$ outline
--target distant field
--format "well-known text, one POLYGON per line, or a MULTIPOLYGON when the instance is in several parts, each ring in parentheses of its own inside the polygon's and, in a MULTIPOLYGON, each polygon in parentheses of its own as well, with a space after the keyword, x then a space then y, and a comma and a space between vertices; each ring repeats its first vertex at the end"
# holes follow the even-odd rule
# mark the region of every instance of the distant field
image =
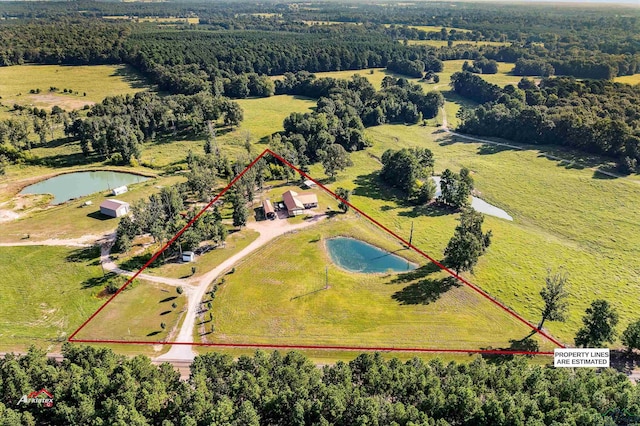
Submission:
POLYGON ((103 276, 100 267, 95 261, 99 255, 97 251, 73 248, 32 246, 34 247, 0 247, 0 281, 2 289, 2 309, 0 309, 0 351, 19 348, 26 348, 31 344, 46 348, 61 344, 71 333, 104 302, 95 296, 102 288, 89 286, 103 276))
POLYGON ((105 97, 137 92, 148 89, 145 81, 128 66, 122 65, 70 66, 46 65, 20 65, 0 68, 0 95, 2 104, 9 106, 17 104, 42 108, 50 108, 56 105, 68 110, 81 108, 85 105, 101 102, 105 97), (30 90, 41 89, 39 94, 31 94, 30 90), (73 93, 63 93, 63 89, 70 89, 73 93), (50 87, 56 87, 58 91, 50 92, 50 87))
MULTIPOLYGON (((454 47, 455 46, 463 44, 469 44, 475 46, 487 45, 490 46, 508 46, 512 43, 508 42, 482 41, 472 41, 458 40, 453 42, 454 47)), ((448 46, 448 40, 408 40, 408 45, 425 45, 437 47, 444 47, 448 46)))
POLYGON ((640 74, 633 74, 635 75, 621 76, 614 78, 614 82, 624 83, 633 85, 640 84, 640 74))
MULTIPOLYGON (((471 30, 467 29, 450 27, 434 26, 430 26, 410 25, 407 27, 428 32, 440 32, 442 28, 446 28, 448 31, 454 30, 458 32, 471 32, 471 30)), ((385 24, 385 26, 389 27, 393 24, 385 24)), ((401 27, 403 25, 397 24, 396 25, 397 27, 401 27)))
MULTIPOLYGON (((356 237, 385 248, 422 265, 429 264, 362 218, 357 219, 350 214, 345 217, 341 215, 302 231, 284 236, 255 252, 241 262, 234 273, 226 276, 226 283, 220 287, 213 304, 213 313, 216 332, 207 336, 208 342, 292 344, 464 348, 509 347, 509 339, 520 339, 527 335, 529 330, 499 308, 466 287, 447 288, 443 280, 444 274, 427 266, 413 273, 401 274, 357 274, 340 269, 331 262, 324 248, 324 241, 332 236, 343 235, 356 237), (325 266, 328 266, 329 288, 325 289, 325 266)), ((542 342, 541 347, 549 349, 551 344, 542 342)))

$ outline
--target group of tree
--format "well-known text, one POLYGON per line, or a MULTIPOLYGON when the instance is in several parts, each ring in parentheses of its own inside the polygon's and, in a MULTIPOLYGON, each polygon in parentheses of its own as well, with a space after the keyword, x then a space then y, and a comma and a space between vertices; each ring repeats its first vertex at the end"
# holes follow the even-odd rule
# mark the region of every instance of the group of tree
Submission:
POLYGON ((474 73, 485 74, 496 74, 498 71, 498 63, 492 59, 488 59, 484 57, 476 58, 470 66, 466 60, 463 64, 462 69, 463 72, 466 71, 474 73))
MULTIPOLYGON (((408 200, 416 200, 420 198, 421 188, 434 188, 428 182, 432 182, 431 177, 435 163, 434 155, 428 148, 411 147, 413 148, 403 148, 397 151, 390 149, 383 153, 381 160, 383 166, 379 177, 388 185, 399 189, 402 193, 404 198, 408 200)), ((434 194, 425 201, 423 194, 421 201, 426 204, 434 194)))
POLYGON ((459 175, 448 169, 444 170, 440 178, 441 195, 437 198, 439 202, 450 207, 457 209, 463 208, 469 205, 469 197, 474 187, 474 182, 470 172, 467 168, 461 168, 459 175))
POLYGON ((391 71, 411 77, 418 78, 423 78, 425 71, 435 73, 443 71, 443 62, 434 55, 432 56, 428 56, 420 60, 403 59, 391 61, 387 64, 387 69, 391 71))
POLYGON ((446 266, 453 269, 458 276, 460 272, 467 271, 472 271, 478 261, 480 256, 485 253, 491 242, 491 230, 483 234, 482 227, 484 218, 482 214, 469 207, 463 209, 457 226, 453 236, 447 245, 444 252, 445 257, 444 262, 446 266))
MULTIPOLYGON (((162 245, 168 241, 189 223, 196 213, 193 209, 189 209, 185 204, 187 193, 182 185, 162 188, 157 194, 151 195, 148 200, 141 200, 131 206, 131 216, 126 216, 121 219, 116 230, 116 238, 113 249, 120 252, 126 252, 131 249, 134 240, 137 236, 150 235, 156 243, 162 245)), ((173 242, 169 249, 168 253, 180 253, 184 250, 191 251, 196 250, 202 242, 209 241, 215 246, 223 243, 227 235, 226 227, 222 223, 222 217, 216 206, 212 211, 207 211, 203 214, 173 242)))
POLYGON ((115 354, 111 349, 67 343, 62 347, 63 361, 47 358, 43 350, 30 349, 25 355, 4 355, 0 360, 0 417, 5 425, 57 425, 108 424, 184 426, 210 425, 255 426, 267 424, 290 425, 312 424, 361 425, 445 425, 579 424, 597 426, 614 426, 614 420, 602 413, 612 410, 635 412, 640 404, 640 387, 634 385, 624 375, 607 368, 598 373, 593 369, 560 369, 529 363, 521 357, 494 364, 478 356, 466 362, 444 362, 438 358, 429 361, 413 358, 403 362, 395 358, 387 360, 380 354, 360 354, 350 361, 318 367, 301 353, 257 352, 252 356, 242 355, 238 358, 213 352, 197 356, 191 365, 189 379, 181 382, 179 373, 168 363, 155 366, 147 356, 128 357, 115 354), (17 403, 23 395, 45 387, 54 396, 54 406, 49 408, 17 403))
POLYGON ((94 152, 102 158, 109 158, 117 153, 125 163, 134 158, 139 158, 141 144, 146 140, 152 140, 160 136, 169 136, 184 131, 199 135, 207 131, 208 123, 222 118, 225 125, 233 126, 239 124, 243 117, 242 110, 237 103, 226 98, 203 92, 192 95, 176 95, 162 97, 154 93, 142 92, 132 95, 107 97, 102 102, 91 107, 86 118, 79 117, 67 125, 65 131, 68 137, 79 141, 84 154, 88 155, 94 152))
POLYGON ((538 86, 532 80, 524 79, 515 87, 509 84, 503 89, 483 81, 480 77, 467 73, 457 73, 452 76, 452 86, 456 92, 484 104, 472 110, 466 110, 461 113, 462 120, 459 130, 476 135, 499 137, 529 144, 561 144, 584 151, 611 156, 617 160, 621 171, 629 173, 636 169, 640 160, 640 88, 623 84, 592 80, 579 81, 569 77, 559 77, 543 79, 538 86))

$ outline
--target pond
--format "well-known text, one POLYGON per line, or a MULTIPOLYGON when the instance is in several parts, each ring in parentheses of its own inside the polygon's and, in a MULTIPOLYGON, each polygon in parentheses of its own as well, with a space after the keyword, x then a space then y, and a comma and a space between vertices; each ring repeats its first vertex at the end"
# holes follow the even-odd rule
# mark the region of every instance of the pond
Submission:
POLYGON ((60 204, 72 199, 95 193, 101 191, 141 182, 148 180, 150 178, 134 174, 109 171, 90 171, 86 172, 76 172, 59 175, 26 187, 19 194, 52 194, 54 198, 51 203, 54 204, 60 204))
MULTIPOLYGON (((481 199, 472 195, 471 207, 475 210, 482 213, 493 216, 501 218, 506 220, 513 221, 513 218, 504 210, 492 205, 481 199)), ((436 197, 441 196, 440 177, 438 176, 434 176, 430 178, 436 183, 436 197)))
POLYGON ((327 249, 333 262, 342 268, 352 272, 367 273, 381 273, 390 271, 397 272, 403 272, 416 269, 416 265, 403 258, 356 239, 343 237, 337 237, 326 240, 327 249))

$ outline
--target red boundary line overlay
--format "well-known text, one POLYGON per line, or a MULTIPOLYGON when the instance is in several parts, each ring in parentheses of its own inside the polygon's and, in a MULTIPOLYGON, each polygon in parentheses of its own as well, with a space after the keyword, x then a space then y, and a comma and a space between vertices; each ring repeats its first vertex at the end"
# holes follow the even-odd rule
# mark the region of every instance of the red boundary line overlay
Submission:
POLYGON ((344 203, 407 246, 433 263, 444 271, 502 309, 509 314, 559 347, 564 348, 563 344, 542 330, 540 330, 530 322, 477 286, 457 274, 383 225, 361 210, 337 195, 322 184, 274 152, 267 148, 240 173, 188 223, 156 253, 113 295, 76 330, 68 339, 69 342, 88 343, 143 344, 161 344, 240 348, 300 349, 333 350, 368 351, 411 352, 434 353, 454 353, 510 355, 553 355, 553 352, 500 350, 488 349, 457 349, 374 347, 342 346, 310 345, 241 344, 189 342, 140 341, 73 339, 77 334, 144 270, 179 237, 209 208, 221 197, 252 167, 267 153, 271 155, 317 185, 336 199, 344 203))

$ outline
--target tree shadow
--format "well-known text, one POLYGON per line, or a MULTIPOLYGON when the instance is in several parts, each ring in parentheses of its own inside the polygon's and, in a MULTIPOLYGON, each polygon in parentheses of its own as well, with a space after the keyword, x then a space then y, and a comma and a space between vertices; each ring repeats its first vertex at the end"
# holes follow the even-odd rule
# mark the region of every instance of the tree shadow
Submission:
POLYGON ((96 287, 105 285, 111 280, 117 276, 114 272, 109 272, 99 277, 93 277, 86 280, 82 282, 82 288, 84 289, 96 287))
POLYGON ((162 312, 161 311, 160 316, 162 316, 166 315, 172 312, 171 310, 167 310, 162 312))
POLYGON ((377 171, 369 174, 357 176, 354 182, 356 186, 352 193, 356 195, 379 200, 399 202, 402 198, 402 197, 399 191, 391 189, 383 182, 381 180, 377 171))
POLYGON ((116 69, 112 75, 120 78, 130 85, 132 88, 146 89, 154 85, 145 79, 146 78, 141 74, 135 71, 132 67, 128 66, 124 66, 116 69))
POLYGON ((441 279, 423 279, 415 283, 409 285, 398 291, 392 295, 392 299, 396 300, 401 305, 427 305, 438 300, 442 294, 454 287, 459 287, 460 285, 455 278, 449 276, 441 279))
POLYGON ((389 284, 397 284, 406 283, 422 279, 431 274, 440 271, 440 269, 437 265, 432 262, 430 262, 411 271, 396 275, 393 280, 390 281, 389 284))
POLYGON ((632 371, 639 367, 640 367, 640 353, 636 352, 632 352, 621 350, 611 350, 610 362, 610 366, 616 370, 620 372, 628 375, 632 373, 632 371))
POLYGON ((428 216, 429 217, 436 217, 449 215, 455 213, 456 211, 450 208, 434 202, 424 205, 416 206, 412 209, 408 211, 403 211, 397 214, 401 216, 413 218, 428 216))
POLYGON ((68 262, 78 263, 82 263, 94 260, 90 265, 95 265, 99 264, 99 260, 101 253, 101 249, 99 245, 95 245, 88 247, 84 248, 80 248, 72 251, 65 259, 68 262))
POLYGON ((177 296, 172 296, 165 298, 159 301, 159 303, 163 303, 171 301, 177 299, 177 296))
POLYGON ((502 145, 488 144, 485 143, 478 148, 477 153, 480 155, 490 155, 500 153, 506 151, 513 151, 517 149, 510 147, 502 145))
MULTIPOLYGON (((537 333, 534 330, 533 332, 521 339, 509 339, 510 344, 509 347, 503 348, 496 348, 490 347, 480 348, 484 350, 519 351, 524 352, 540 352, 539 342, 532 337, 537 333)), ((485 353, 481 355, 488 363, 495 364, 501 364, 513 360, 516 355, 514 354, 499 354, 485 353)), ((534 357, 534 354, 523 354, 518 356, 534 357)))
POLYGON ((155 331, 148 333, 147 336, 148 337, 154 336, 159 334, 162 332, 160 331, 155 331))

